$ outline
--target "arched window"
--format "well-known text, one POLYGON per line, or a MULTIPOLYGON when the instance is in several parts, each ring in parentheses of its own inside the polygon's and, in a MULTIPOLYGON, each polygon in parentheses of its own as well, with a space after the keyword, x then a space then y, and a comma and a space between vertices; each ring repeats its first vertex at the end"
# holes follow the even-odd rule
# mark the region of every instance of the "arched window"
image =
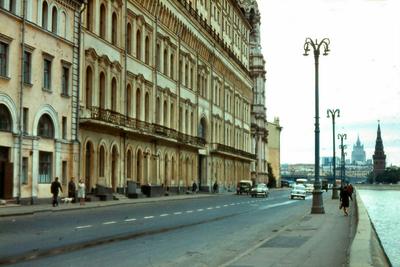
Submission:
POLYGON ((160 61, 161 55, 161 53, 160 44, 157 44, 156 49, 156 67, 158 71, 161 71, 160 61))
POLYGON ((126 116, 131 116, 131 111, 132 99, 132 95, 131 88, 130 84, 127 85, 126 98, 126 116))
POLYGON ((130 23, 128 23, 127 26, 127 52, 128 54, 132 54, 132 27, 130 23))
POLYGON ((190 117, 190 123, 189 127, 190 129, 190 133, 192 136, 194 132, 195 134, 195 130, 193 128, 194 124, 195 126, 194 121, 194 116, 193 112, 191 112, 190 117))
POLYGON ((37 135, 46 138, 54 138, 54 128, 52 120, 48 114, 43 114, 45 115, 42 115, 39 121, 37 131, 37 135))
POLYGON ((142 179, 142 173, 143 155, 141 150, 138 150, 136 158, 136 182, 139 183, 139 184, 143 182, 142 179))
POLYGON ((160 97, 157 97, 156 102, 156 122, 157 124, 161 124, 161 108, 160 97))
POLYGON ((185 134, 189 134, 189 119, 188 110, 185 110, 185 134))
POLYGON ((105 163, 105 151, 104 146, 102 146, 100 147, 99 158, 99 177, 104 177, 105 163))
POLYGON ((106 9, 104 4, 101 4, 100 9, 100 27, 99 31, 100 35, 101 38, 105 39, 106 35, 106 9))
POLYGON ((131 150, 128 150, 127 154, 127 158, 126 162, 127 166, 127 178, 130 179, 132 178, 132 154, 131 150))
POLYGON ((174 105, 175 104, 171 103, 170 110, 170 128, 174 129, 175 128, 174 121, 174 105))
POLYGON ((206 139, 206 121, 204 117, 200 120, 200 122, 198 132, 198 136, 204 139, 206 139))
POLYGON ((141 118, 141 111, 140 113, 141 107, 141 98, 140 100, 141 96, 140 89, 138 88, 136 92, 136 119, 140 120, 141 118))
POLYGON ((170 76, 173 80, 174 78, 174 56, 173 52, 170 56, 170 76))
POLYGON ((141 60, 141 34, 140 30, 137 30, 136 37, 136 55, 137 59, 141 60))
POLYGON ((113 45, 117 45, 118 35, 117 33, 118 29, 117 16, 115 12, 113 12, 112 17, 112 43, 113 45))
POLYGON ((88 30, 93 31, 93 0, 88 0, 86 10, 86 26, 88 30))
POLYGON ((115 78, 113 78, 112 80, 111 89, 112 87, 111 96, 111 110, 113 111, 117 111, 117 83, 115 78))
POLYGON ((149 104, 150 106, 149 97, 149 93, 146 93, 145 96, 145 121, 148 122, 149 122, 150 118, 150 113, 149 104))
POLYGON ((163 60, 164 61, 163 72, 166 75, 168 75, 168 53, 167 49, 164 49, 163 60))
POLYGON ((48 5, 46 1, 44 1, 42 5, 42 27, 45 29, 49 28, 48 27, 48 5))
POLYGON ((12 123, 11 115, 8 109, 5 105, 1 104, 0 105, 0 131, 11 131, 11 127, 12 123))
POLYGON ((193 89, 193 86, 194 74, 192 66, 190 69, 190 89, 193 89))
POLYGON ((179 78, 180 84, 183 84, 183 66, 182 66, 183 64, 182 60, 179 60, 179 78))
POLYGON ((185 65, 185 86, 188 87, 189 85, 189 68, 187 62, 185 65))
POLYGON ((105 76, 103 72, 100 73, 99 90, 99 101, 100 107, 101 109, 105 109, 105 76))
POLYGON ((58 15, 57 8, 54 6, 52 10, 52 32, 56 34, 57 34, 58 15))
POLYGON ((145 63, 149 65, 150 63, 150 43, 149 38, 150 37, 146 36, 145 41, 145 63))
POLYGON ((86 95, 86 107, 91 107, 92 105, 92 81, 93 77, 92 75, 92 71, 91 67, 87 67, 86 74, 86 86, 85 90, 86 92, 85 97, 86 95))
POLYGON ((63 11, 61 12, 60 25, 60 33, 59 31, 60 36, 64 37, 65 39, 67 36, 67 29, 68 25, 66 24, 68 24, 67 17, 65 11, 63 11))
POLYGON ((164 119, 163 117, 164 121, 164 126, 167 126, 168 124, 168 113, 167 106, 168 108, 167 104, 167 101, 164 101, 163 110, 164 119))

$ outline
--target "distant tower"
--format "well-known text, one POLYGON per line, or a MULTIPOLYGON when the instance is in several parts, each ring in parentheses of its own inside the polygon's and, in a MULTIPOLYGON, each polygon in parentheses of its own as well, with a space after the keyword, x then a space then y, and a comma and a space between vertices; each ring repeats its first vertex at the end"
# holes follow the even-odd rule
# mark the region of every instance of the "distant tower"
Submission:
POLYGON ((374 177, 375 177, 379 174, 384 172, 386 164, 386 156, 384 152, 383 144, 381 136, 380 122, 378 120, 378 126, 376 142, 375 147, 375 151, 373 157, 373 169, 374 177))
POLYGON ((365 164, 366 158, 366 154, 364 149, 364 145, 362 145, 358 136, 356 144, 353 147, 352 155, 351 156, 353 165, 355 163, 360 163, 365 164))

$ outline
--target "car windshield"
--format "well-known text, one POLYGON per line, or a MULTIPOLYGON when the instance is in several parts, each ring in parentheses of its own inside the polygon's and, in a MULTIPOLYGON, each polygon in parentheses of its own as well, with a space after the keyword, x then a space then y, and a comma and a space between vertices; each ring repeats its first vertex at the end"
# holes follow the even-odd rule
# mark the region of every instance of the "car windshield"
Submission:
POLYGON ((300 190, 305 190, 305 187, 302 185, 297 185, 293 187, 295 188, 293 189, 300 190))

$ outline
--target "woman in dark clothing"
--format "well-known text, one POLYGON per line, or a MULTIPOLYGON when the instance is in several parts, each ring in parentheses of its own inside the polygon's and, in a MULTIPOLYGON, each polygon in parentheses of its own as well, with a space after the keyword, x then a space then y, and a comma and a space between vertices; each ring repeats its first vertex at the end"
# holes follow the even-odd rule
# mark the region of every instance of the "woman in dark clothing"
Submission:
POLYGON ((344 214, 346 216, 348 215, 349 201, 350 198, 352 201, 351 193, 350 195, 348 188, 347 190, 347 186, 346 186, 342 188, 341 187, 340 194, 341 208, 343 208, 344 214))

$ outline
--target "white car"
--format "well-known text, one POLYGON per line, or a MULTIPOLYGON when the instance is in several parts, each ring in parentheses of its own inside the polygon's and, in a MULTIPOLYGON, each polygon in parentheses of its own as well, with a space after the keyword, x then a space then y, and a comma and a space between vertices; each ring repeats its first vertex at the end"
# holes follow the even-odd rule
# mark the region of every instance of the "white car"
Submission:
POLYGON ((268 197, 269 193, 269 190, 266 184, 262 183, 260 183, 251 188, 250 193, 252 197, 257 197, 259 195, 266 197, 268 197))
POLYGON ((306 193, 308 194, 312 194, 312 193, 314 190, 314 184, 305 184, 306 193))
POLYGON ((306 189, 304 185, 298 184, 296 185, 292 188, 290 197, 291 199, 298 198, 302 198, 304 200, 306 196, 306 189))

